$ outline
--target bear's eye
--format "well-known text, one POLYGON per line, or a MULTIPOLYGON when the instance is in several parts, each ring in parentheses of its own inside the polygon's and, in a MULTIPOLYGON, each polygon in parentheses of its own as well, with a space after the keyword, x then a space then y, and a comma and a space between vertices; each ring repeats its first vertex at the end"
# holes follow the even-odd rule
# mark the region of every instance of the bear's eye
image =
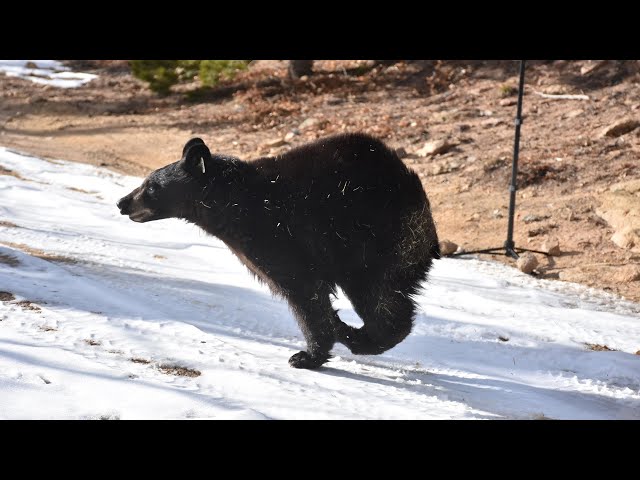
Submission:
POLYGON ((156 187, 153 185, 149 185, 146 190, 149 195, 151 195, 155 194, 156 190, 156 187))

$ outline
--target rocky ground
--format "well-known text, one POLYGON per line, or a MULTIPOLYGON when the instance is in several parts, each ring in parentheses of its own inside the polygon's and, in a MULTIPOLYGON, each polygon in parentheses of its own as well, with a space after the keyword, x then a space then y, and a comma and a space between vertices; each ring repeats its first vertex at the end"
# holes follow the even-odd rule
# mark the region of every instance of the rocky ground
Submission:
MULTIPOLYGON (((287 79, 285 61, 257 61, 234 80, 211 90, 198 90, 196 84, 182 86, 171 96, 160 98, 131 76, 125 61, 67 61, 74 68, 98 74, 99 78, 78 89, 62 90, 0 75, 0 145, 49 158, 61 158, 101 165, 137 176, 177 159, 186 140, 199 135, 215 150, 247 159, 281 152, 321 136, 344 131, 364 131, 382 138, 405 155, 403 160, 418 172, 430 197, 440 236, 468 250, 502 245, 505 240, 517 81, 517 63, 509 61, 414 61, 383 65, 368 61, 317 61, 313 76, 295 81, 287 79)), ((515 246, 557 253, 553 256, 535 255, 538 263, 533 273, 541 277, 581 283, 640 300, 640 61, 556 61, 530 63, 527 69, 515 230, 515 246)), ((501 254, 494 259, 516 265, 501 254)))

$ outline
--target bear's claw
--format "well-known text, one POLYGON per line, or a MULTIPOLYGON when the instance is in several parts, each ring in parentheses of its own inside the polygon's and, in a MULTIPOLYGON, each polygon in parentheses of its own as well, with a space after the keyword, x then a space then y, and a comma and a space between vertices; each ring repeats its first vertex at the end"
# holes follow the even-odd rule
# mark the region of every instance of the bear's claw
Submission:
POLYGON ((301 351, 290 357, 289 362, 290 366, 294 368, 305 369, 317 369, 329 359, 328 355, 313 356, 305 351, 301 351))

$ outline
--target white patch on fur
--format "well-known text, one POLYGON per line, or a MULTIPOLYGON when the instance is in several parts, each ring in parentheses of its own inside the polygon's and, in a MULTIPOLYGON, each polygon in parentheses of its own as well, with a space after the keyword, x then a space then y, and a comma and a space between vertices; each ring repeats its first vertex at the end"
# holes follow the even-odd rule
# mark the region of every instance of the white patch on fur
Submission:
POLYGON ((201 167, 203 175, 206 171, 205 168, 205 163, 203 158, 201 157, 199 165, 201 167))

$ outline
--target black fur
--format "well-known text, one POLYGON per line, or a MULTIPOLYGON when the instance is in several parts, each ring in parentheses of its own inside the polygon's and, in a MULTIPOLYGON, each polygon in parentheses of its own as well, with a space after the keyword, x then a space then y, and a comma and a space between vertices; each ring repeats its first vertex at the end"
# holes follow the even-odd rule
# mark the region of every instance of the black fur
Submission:
POLYGON ((175 217, 192 222, 223 241, 249 269, 275 293, 287 298, 307 342, 307 351, 291 356, 290 365, 299 368, 317 368, 329 358, 332 347, 337 340, 356 354, 380 354, 401 342, 411 331, 415 308, 412 298, 426 278, 433 259, 440 257, 438 240, 427 197, 417 175, 405 166, 395 153, 378 140, 363 134, 346 134, 321 139, 275 157, 265 157, 249 162, 221 155, 212 155, 202 140, 193 138, 185 146, 182 159, 150 174, 141 186, 117 202, 122 213, 139 222, 175 217), (364 322, 361 329, 350 327, 341 321, 329 300, 337 285, 341 287, 364 322))

